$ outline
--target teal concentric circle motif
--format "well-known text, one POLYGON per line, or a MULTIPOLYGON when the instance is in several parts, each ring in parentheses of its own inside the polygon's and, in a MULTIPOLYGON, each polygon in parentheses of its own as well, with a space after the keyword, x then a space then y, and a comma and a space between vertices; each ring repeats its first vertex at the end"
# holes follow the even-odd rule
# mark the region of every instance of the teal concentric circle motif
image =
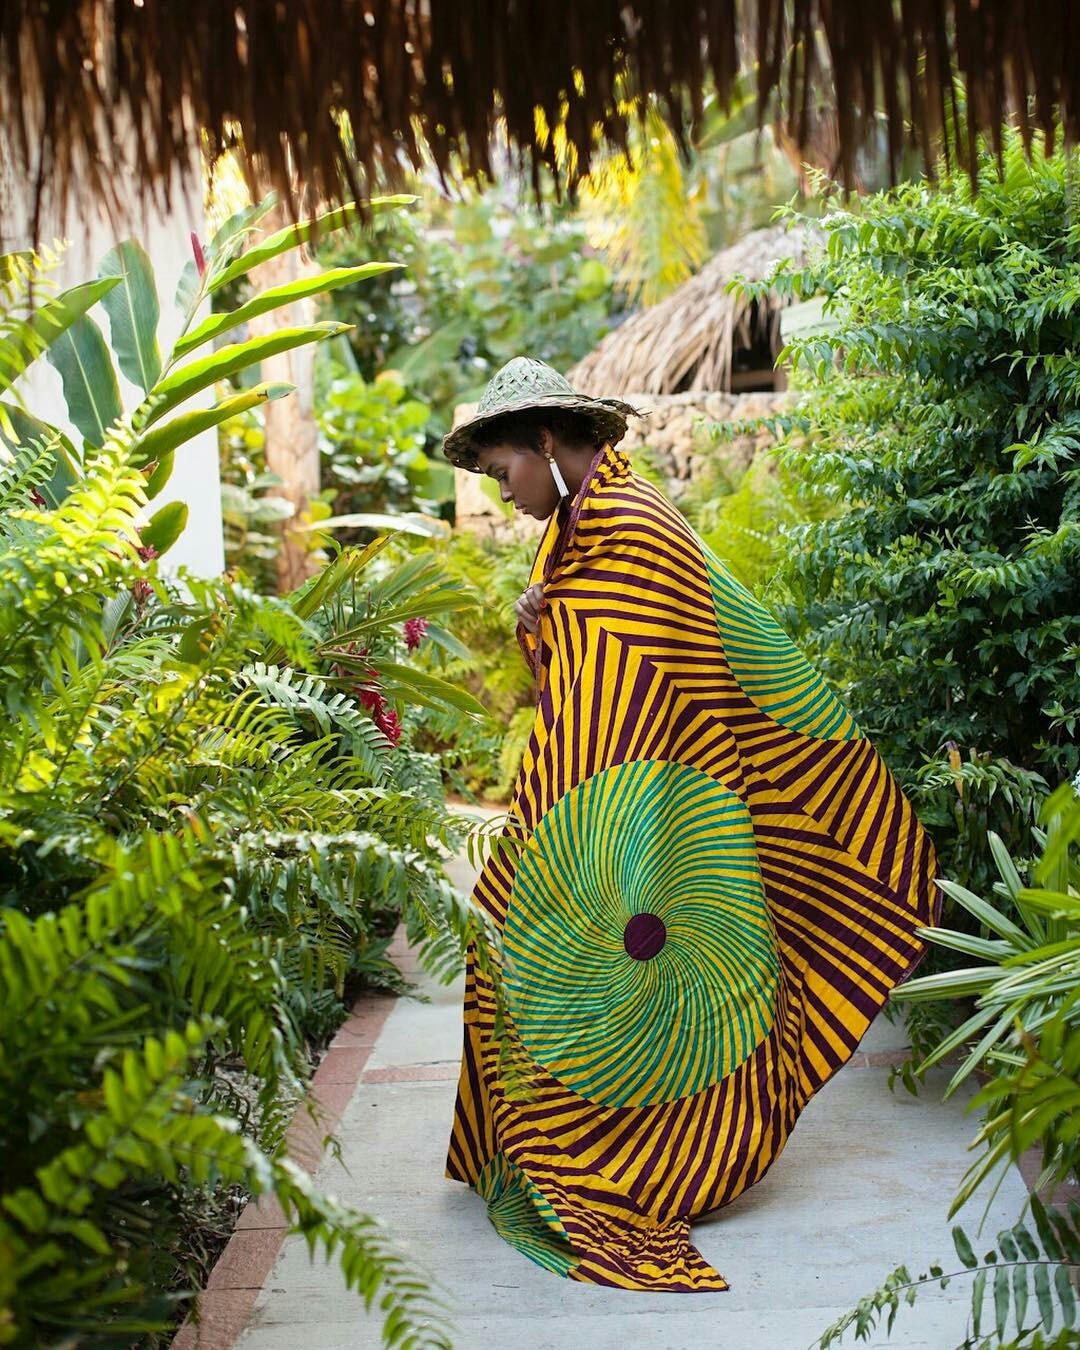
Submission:
POLYGON ((818 738, 840 740, 860 739, 863 735, 853 718, 820 674, 811 665, 765 607, 731 573, 706 546, 704 554, 720 636, 732 674, 748 697, 769 716, 787 728, 818 738))
POLYGON ((669 761, 638 760, 606 769, 571 788, 541 819, 518 861, 504 932, 507 995, 516 1030, 531 1056, 559 1081, 587 1099, 608 1106, 639 1106, 669 1102, 694 1094, 731 1073, 751 1054, 773 1025, 779 962, 761 880, 749 810, 738 796, 698 769, 669 761))
POLYGON ((561 1276, 566 1276, 578 1262, 565 1230, 551 1205, 525 1173, 500 1152, 487 1163, 477 1180, 476 1189, 486 1201, 489 1219, 502 1238, 531 1260, 561 1276))

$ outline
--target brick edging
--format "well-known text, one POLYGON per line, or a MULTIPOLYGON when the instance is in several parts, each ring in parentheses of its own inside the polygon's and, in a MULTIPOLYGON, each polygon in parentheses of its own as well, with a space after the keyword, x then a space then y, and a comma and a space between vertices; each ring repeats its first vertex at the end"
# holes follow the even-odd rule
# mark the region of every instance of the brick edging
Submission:
MULTIPOLYGON (((279 1255, 289 1228, 286 1218, 274 1197, 266 1196, 250 1201, 240 1215, 235 1229, 209 1276, 205 1289, 197 1296, 198 1324, 191 1312, 171 1342, 171 1350, 231 1350, 248 1322, 258 1296, 279 1255)), ((333 1133, 360 1080, 373 1047, 397 998, 392 995, 367 995, 357 999, 348 1018, 338 1030, 310 1083, 307 1102, 314 1106, 315 1116, 303 1106, 297 1109, 286 1136, 286 1152, 291 1159, 313 1175, 321 1162, 327 1137, 333 1133)))

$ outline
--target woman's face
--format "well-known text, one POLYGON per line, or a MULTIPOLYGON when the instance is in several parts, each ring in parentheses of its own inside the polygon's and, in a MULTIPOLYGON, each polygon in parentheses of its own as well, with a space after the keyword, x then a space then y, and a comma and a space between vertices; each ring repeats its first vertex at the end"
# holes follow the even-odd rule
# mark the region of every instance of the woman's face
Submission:
POLYGON ((477 452, 477 463, 481 471, 492 477, 499 485, 503 502, 512 501, 517 509, 538 519, 546 519, 555 511, 560 499, 554 479, 545 457, 534 450, 503 443, 493 447, 485 447, 477 452))

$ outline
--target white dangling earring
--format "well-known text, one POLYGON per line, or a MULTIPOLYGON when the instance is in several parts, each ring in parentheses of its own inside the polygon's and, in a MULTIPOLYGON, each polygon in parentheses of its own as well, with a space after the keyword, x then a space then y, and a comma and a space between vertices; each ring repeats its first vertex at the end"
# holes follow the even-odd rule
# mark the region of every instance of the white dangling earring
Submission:
POLYGON ((560 494, 560 497, 564 498, 570 496, 568 487, 562 475, 558 465, 551 453, 547 451, 546 455, 552 475, 560 494))

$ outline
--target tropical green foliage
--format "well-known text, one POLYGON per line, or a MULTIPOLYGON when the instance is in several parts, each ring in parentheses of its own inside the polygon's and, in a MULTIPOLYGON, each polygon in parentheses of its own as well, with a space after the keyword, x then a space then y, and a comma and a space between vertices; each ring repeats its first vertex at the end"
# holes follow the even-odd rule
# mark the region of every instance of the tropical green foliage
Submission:
MULTIPOLYGON (((310 223, 287 227, 251 244, 259 223, 273 203, 269 200, 229 217, 205 248, 193 237, 194 257, 183 270, 176 296, 182 326, 171 352, 163 357, 158 340, 160 305, 154 273, 144 248, 133 240, 121 242, 102 259, 97 280, 50 297, 45 306, 35 307, 24 285, 32 255, 12 255, 0 262, 0 282, 4 288, 6 346, 0 338, 0 392, 9 396, 0 406, 0 430, 9 448, 31 439, 48 444, 55 463, 43 496, 55 503, 127 411, 134 464, 144 472, 148 499, 157 495, 169 479, 176 450, 197 434, 290 391, 289 385, 262 383, 230 393, 208 406, 184 411, 184 405, 227 380, 236 380, 268 356, 345 332, 345 326, 332 320, 247 338, 242 331, 251 319, 303 297, 324 294, 397 269, 400 264, 372 260, 356 267, 333 269, 252 295, 237 307, 199 317, 207 302, 249 274, 254 267, 304 242, 311 234, 310 223), (59 372, 70 420, 83 440, 79 449, 21 405, 13 385, 26 366, 43 353, 59 372), (141 392, 135 408, 123 409, 118 370, 141 392), (108 318, 111 348, 90 310, 99 303, 108 318)), ((159 553, 179 536, 187 509, 173 502, 156 527, 159 553)), ((319 218, 318 229, 330 232, 356 220, 356 207, 344 207, 319 218)), ((412 197, 387 197, 369 203, 375 212, 411 202, 412 197)))
POLYGON ((495 544, 461 532, 439 556, 444 566, 478 601, 475 608, 462 614, 455 628, 465 644, 459 653, 449 653, 444 675, 472 692, 491 714, 490 722, 472 724, 464 733, 439 714, 424 715, 419 742, 437 751, 451 787, 467 796, 480 795, 504 802, 510 795, 535 716, 533 679, 514 638, 516 620, 513 605, 525 586, 536 545, 528 541, 495 544))
POLYGON ((460 840, 461 828, 445 815, 436 774, 418 774, 400 728, 400 713, 410 700, 466 721, 481 710, 471 698, 410 661, 402 625, 458 612, 470 602, 430 557, 389 562, 384 540, 340 554, 321 575, 287 598, 258 596, 243 579, 187 582, 182 595, 161 579, 138 525, 147 495, 136 437, 121 420, 54 510, 42 507, 39 489, 53 468, 49 444, 22 447, 0 473, 0 698, 0 1119, 5 1178, 0 1204, 0 1340, 22 1342, 106 1334, 128 1339, 170 1322, 170 1244, 179 1243, 193 1193, 229 1185, 275 1194, 297 1228, 340 1260, 350 1286, 390 1307, 403 1344, 430 1341, 431 1302, 372 1222, 321 1194, 281 1152, 287 1109, 310 1073, 310 1048, 340 1021, 347 980, 389 977, 384 945, 400 914, 441 973, 469 934, 469 921, 442 872, 439 848, 460 840), (241 1110, 234 1080, 238 1071, 250 1089, 241 1110))
MULTIPOLYGON (((1075 1283, 1080 1266, 1080 1206, 1043 1208, 1038 1195, 1045 1187, 1080 1177, 1080 1002, 1076 974, 1080 964, 1080 774, 1075 783, 1064 783, 1043 803, 1036 838, 1042 854, 1032 866, 1028 885, 998 836, 989 834, 990 849, 999 875, 993 903, 944 878, 937 883, 977 922, 978 934, 935 927, 919 931, 928 941, 977 961, 967 968, 914 979, 895 989, 893 997, 905 1001, 975 998, 974 1010, 956 1031, 941 1041, 920 1067, 920 1073, 959 1049, 965 1052, 946 1089, 947 1097, 977 1070, 985 1080, 968 1105, 984 1116, 973 1146, 980 1149, 950 1205, 950 1218, 990 1179, 1035 1145, 1042 1149, 1042 1169, 1029 1201, 1036 1231, 1021 1223, 998 1235, 996 1247, 979 1261, 963 1228, 953 1229, 957 1252, 972 1281, 973 1335, 981 1335, 982 1306, 992 1288, 994 1332, 982 1345, 1037 1345, 1061 1323, 1071 1329, 1076 1317, 1075 1283), (1032 1326, 1025 1323, 1032 1291, 1032 1326)), ((904 1266, 823 1335, 820 1345, 833 1345, 850 1326, 867 1337, 884 1311, 890 1331, 902 1296, 910 1304, 922 1287, 954 1278, 937 1266, 914 1280, 904 1266)))
POLYGON ((1071 775, 1080 763, 1074 732, 1080 712, 1080 610, 1076 580, 1080 551, 1080 396, 1075 357, 1080 289, 1074 262, 1078 228, 1066 155, 1026 161, 1017 137, 1008 142, 1003 182, 985 159, 975 198, 965 177, 903 187, 826 216, 827 252, 801 272, 782 264, 767 284, 800 296, 821 292, 838 327, 794 340, 788 355, 814 379, 797 411, 772 419, 783 463, 811 491, 840 509, 826 519, 784 529, 790 601, 780 616, 834 683, 934 831, 943 873, 978 887, 988 878, 982 840, 991 828, 1016 852, 1030 851, 1030 823, 1047 783, 1071 775))
MULTIPOLYGON (((394 372, 387 372, 370 383, 357 373, 346 374, 336 367, 334 376, 320 392, 316 413, 322 488, 309 502, 305 515, 312 552, 329 545, 331 526, 340 544, 371 537, 372 532, 393 527, 430 536, 439 531, 438 517, 451 514, 454 490, 453 469, 443 458, 427 453, 430 409, 418 399, 410 398, 394 372)), ((275 560, 280 543, 272 527, 295 514, 291 503, 275 491, 282 481, 266 469, 265 438, 258 414, 250 410, 223 423, 220 438, 223 516, 226 558, 250 572, 264 592, 275 589, 275 560)))
POLYGON ((785 597, 782 578, 787 552, 785 531, 832 513, 828 504, 801 491, 796 477, 765 454, 757 454, 746 467, 734 465, 723 452, 724 430, 717 425, 713 432, 720 443, 709 453, 699 457, 699 471, 677 503, 712 550, 749 589, 772 605, 785 597))
POLYGON ((444 504, 449 507, 454 495, 454 471, 444 457, 426 454, 427 432, 432 410, 422 401, 409 395, 397 374, 389 370, 369 383, 357 374, 335 378, 321 399, 318 414, 323 496, 335 516, 361 511, 439 513, 444 504))
POLYGON ((319 260, 328 265, 361 265, 388 251, 408 268, 402 276, 384 277, 360 291, 337 291, 327 302, 334 316, 355 326, 350 334, 361 373, 369 380, 382 370, 397 371, 404 385, 433 409, 429 435, 439 439, 448 431, 455 404, 475 398, 496 368, 525 351, 564 371, 590 351, 608 330, 617 305, 608 268, 586 243, 583 227, 564 209, 553 208, 541 216, 533 206, 501 201, 493 194, 460 203, 426 202, 423 211, 397 213, 377 222, 375 234, 361 229, 329 239, 320 247, 319 260))
POLYGON ((1035 834, 1043 850, 1027 886, 1000 838, 992 832, 988 839, 1000 879, 994 884, 994 903, 945 878, 937 883, 978 925, 980 935, 940 928, 922 930, 927 940, 976 960, 977 964, 908 981, 893 993, 899 1001, 975 998, 973 1013, 924 1060, 923 1070, 961 1047, 967 1051, 945 1091, 948 1097, 976 1068, 996 1076, 978 1092, 974 1103, 991 1108, 977 1141, 987 1147, 967 1173, 953 1206, 953 1214, 1000 1164, 1038 1142, 1044 1153, 1044 1183, 1080 1176, 1080 1132, 1075 1128, 1080 1110, 1080 989, 1075 978, 1080 964, 1080 795, 1068 782, 1044 802, 1042 816, 1047 828, 1035 834))
POLYGON ((936 1286, 944 1290, 957 1277, 971 1277, 971 1333, 956 1350, 1067 1350, 1077 1344, 1075 1281, 1080 1270, 1080 1206, 1070 1202, 1067 1213, 1045 1208, 1034 1193, 1030 1199, 1034 1226, 1020 1222, 998 1234, 995 1245, 979 1259, 963 1227, 953 1228, 953 1241, 962 1267, 948 1272, 938 1263, 914 1279, 906 1266, 898 1266, 883 1284, 828 1328, 817 1343, 824 1350, 839 1343, 852 1327, 857 1341, 879 1336, 881 1319, 890 1335, 902 1302, 913 1306, 918 1295, 936 1286))
POLYGON ((224 553, 228 566, 243 568, 261 593, 273 593, 277 587, 276 561, 281 545, 280 533, 274 528, 295 514, 295 506, 277 490, 283 485, 280 477, 265 468, 265 438, 261 419, 252 411, 227 419, 219 429, 219 453, 224 553))

